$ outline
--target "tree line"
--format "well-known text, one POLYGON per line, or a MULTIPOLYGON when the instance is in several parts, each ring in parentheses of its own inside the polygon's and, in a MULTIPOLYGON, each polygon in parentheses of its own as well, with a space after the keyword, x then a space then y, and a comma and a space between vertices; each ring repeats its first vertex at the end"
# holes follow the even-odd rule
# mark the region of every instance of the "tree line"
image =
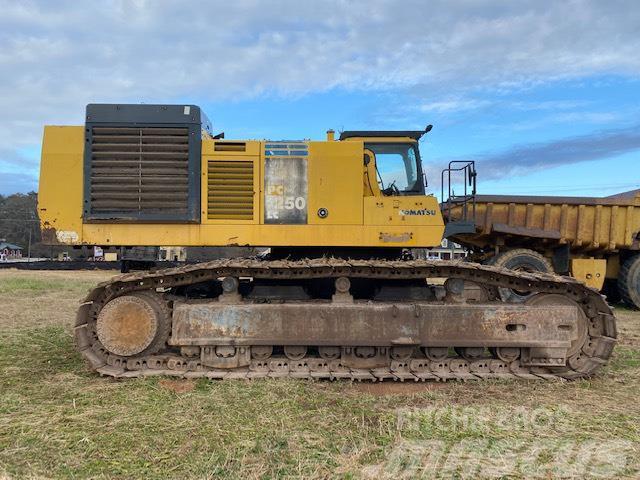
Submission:
POLYGON ((49 255, 51 249, 41 244, 41 235, 40 224, 37 209, 37 192, 30 192, 26 194, 18 193, 7 195, 0 195, 0 239, 5 239, 7 242, 15 244, 23 248, 23 256, 27 256, 30 245, 31 247, 31 256, 44 256, 49 255))

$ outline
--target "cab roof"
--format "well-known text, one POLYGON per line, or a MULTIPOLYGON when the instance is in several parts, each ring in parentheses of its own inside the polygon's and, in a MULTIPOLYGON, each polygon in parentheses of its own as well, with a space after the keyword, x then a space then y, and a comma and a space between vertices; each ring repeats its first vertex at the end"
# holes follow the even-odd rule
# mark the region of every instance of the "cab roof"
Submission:
POLYGON ((417 131, 413 130, 409 131, 404 131, 400 130, 396 131, 382 130, 344 131, 340 134, 339 140, 343 140, 356 137, 359 138, 375 137, 382 138, 386 137, 391 138, 408 137, 418 141, 422 136, 430 130, 428 126, 427 129, 417 131))

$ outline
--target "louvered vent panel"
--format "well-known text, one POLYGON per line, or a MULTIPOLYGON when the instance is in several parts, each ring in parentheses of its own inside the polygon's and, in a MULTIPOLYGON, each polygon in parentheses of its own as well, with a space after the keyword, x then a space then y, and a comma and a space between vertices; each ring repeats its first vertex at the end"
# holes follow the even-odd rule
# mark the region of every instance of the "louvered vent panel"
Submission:
POLYGON ((183 215, 187 213, 189 188, 188 177, 189 137, 188 128, 152 127, 102 127, 94 126, 92 130, 90 191, 91 199, 91 212, 97 214, 131 215, 139 217, 146 215, 183 215))
POLYGON ((253 161, 238 161, 212 160, 208 163, 208 219, 249 220, 253 220, 254 182, 253 161))

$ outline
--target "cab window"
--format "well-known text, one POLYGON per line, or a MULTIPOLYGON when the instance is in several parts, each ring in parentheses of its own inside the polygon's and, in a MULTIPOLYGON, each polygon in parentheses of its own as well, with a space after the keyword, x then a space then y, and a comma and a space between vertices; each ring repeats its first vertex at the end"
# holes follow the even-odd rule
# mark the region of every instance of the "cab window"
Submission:
POLYGON ((366 143, 364 147, 371 150, 375 154, 378 183, 381 190, 385 195, 417 193, 424 193, 424 188, 420 179, 419 157, 417 152, 417 148, 414 144, 400 143, 366 143))

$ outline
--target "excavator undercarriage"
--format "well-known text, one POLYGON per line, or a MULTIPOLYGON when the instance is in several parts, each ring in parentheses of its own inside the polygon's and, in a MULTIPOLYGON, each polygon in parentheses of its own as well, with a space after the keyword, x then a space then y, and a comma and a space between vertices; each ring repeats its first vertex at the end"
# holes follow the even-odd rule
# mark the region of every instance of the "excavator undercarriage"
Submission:
POLYGON ((191 378, 247 378, 280 377, 367 380, 433 380, 494 378, 571 379, 589 376, 608 360, 616 341, 615 319, 610 308, 597 292, 570 278, 546 274, 530 274, 463 262, 324 259, 298 261, 245 259, 216 261, 153 272, 139 272, 119 276, 93 289, 78 312, 74 338, 83 356, 98 373, 115 377, 166 375, 191 378), (504 303, 498 289, 509 288, 530 293, 525 303, 504 303))

